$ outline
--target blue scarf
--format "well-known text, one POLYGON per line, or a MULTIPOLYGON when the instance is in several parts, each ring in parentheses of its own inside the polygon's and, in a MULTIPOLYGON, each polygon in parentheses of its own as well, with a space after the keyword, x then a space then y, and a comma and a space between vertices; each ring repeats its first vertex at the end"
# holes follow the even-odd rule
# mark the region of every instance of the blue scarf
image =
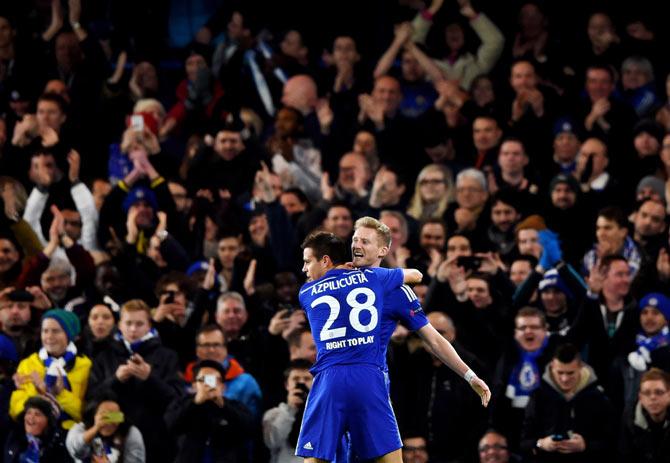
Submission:
POLYGON ((41 348, 38 354, 46 369, 45 382, 48 392, 51 392, 56 383, 59 376, 62 377, 64 388, 71 392, 71 387, 67 377, 67 373, 65 367, 74 360, 77 354, 77 348, 73 342, 69 342, 66 351, 62 357, 54 357, 48 354, 48 353, 44 347, 41 348))
POLYGON ((115 339, 122 342, 125 346, 128 351, 132 354, 136 353, 143 344, 147 341, 154 338, 158 337, 157 331, 152 327, 147 334, 143 336, 140 340, 132 342, 127 341, 119 331, 114 336, 115 339))
POLYGON ((542 354, 548 343, 549 336, 546 336, 540 348, 535 351, 529 352, 519 348, 519 351, 521 356, 519 361, 512 371, 508 383, 505 396, 511 399, 513 408, 525 408, 529 400, 530 395, 540 384, 541 376, 537 361, 542 354))
POLYGON ((659 348, 670 344, 670 328, 666 325, 658 334, 651 336, 647 336, 643 333, 638 334, 636 338, 637 350, 632 352, 628 356, 629 364, 635 369, 639 371, 646 371, 651 361, 651 352, 659 348))
POLYGON ((25 452, 20 455, 19 460, 20 463, 39 463, 40 459, 40 439, 30 434, 25 434, 28 442, 28 446, 25 452))

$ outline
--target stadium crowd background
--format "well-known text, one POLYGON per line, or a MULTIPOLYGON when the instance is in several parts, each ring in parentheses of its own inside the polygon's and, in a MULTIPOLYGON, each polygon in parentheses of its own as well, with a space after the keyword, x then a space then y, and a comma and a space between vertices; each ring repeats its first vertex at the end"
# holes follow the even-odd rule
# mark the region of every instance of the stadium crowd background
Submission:
POLYGON ((433 324, 493 388, 493 404, 485 410, 463 380, 429 356, 411 333, 399 326, 390 347, 391 396, 405 444, 404 459, 411 462, 598 461, 666 461, 670 452, 670 329, 668 209, 670 194, 670 83, 661 2, 519 1, 230 2, 213 0, 61 1, 36 0, 0 5, 0 431, 4 461, 298 461, 292 456, 316 350, 296 295, 303 280, 300 243, 312 230, 325 229, 350 242, 355 220, 370 214, 390 227, 394 239, 384 265, 421 269, 426 279, 414 288, 433 324))

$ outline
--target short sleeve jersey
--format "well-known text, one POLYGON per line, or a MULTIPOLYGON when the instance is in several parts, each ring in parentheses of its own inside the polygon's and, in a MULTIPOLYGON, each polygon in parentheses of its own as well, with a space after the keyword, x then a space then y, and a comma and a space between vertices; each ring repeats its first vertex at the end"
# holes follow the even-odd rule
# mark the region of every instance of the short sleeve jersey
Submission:
POLYGON ((317 349, 317 359, 311 371, 316 373, 331 365, 356 364, 366 364, 385 368, 386 341, 382 340, 382 323, 385 297, 395 289, 400 288, 403 282, 403 273, 401 269, 367 268, 359 270, 334 269, 326 273, 322 278, 305 284, 300 291, 299 300, 307 315, 317 349))
POLYGON ((398 322, 411 331, 416 331, 428 324, 428 320, 416 295, 412 289, 405 284, 400 287, 393 290, 385 296, 382 320, 381 336, 381 340, 384 346, 384 359, 386 356, 386 349, 398 322))

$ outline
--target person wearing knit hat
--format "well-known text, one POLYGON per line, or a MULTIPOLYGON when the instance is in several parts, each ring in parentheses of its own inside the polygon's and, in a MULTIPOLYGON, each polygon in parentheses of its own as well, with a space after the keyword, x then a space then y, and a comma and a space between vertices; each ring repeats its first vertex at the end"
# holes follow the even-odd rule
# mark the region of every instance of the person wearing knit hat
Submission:
POLYGON ((546 315, 550 333, 565 335, 574 321, 577 311, 577 305, 579 301, 575 301, 575 296, 556 268, 546 271, 538 285, 539 297, 546 315))
POLYGON ((43 321, 50 318, 56 320, 61 327, 65 332, 69 341, 71 342, 75 341, 81 331, 81 327, 79 319, 74 313, 61 309, 51 309, 44 314, 42 318, 43 321))
POLYGON ((578 193, 581 191, 578 181, 572 175, 562 174, 558 174, 551 180, 549 188, 549 192, 551 193, 557 185, 561 184, 565 184, 569 186, 573 192, 578 193))
POLYGON ((22 411, 27 400, 38 395, 46 396, 54 399, 63 410, 59 418, 64 429, 68 429, 81 420, 82 406, 92 362, 89 358, 78 354, 75 342, 81 330, 79 319, 74 313, 61 309, 51 309, 43 315, 41 325, 41 349, 20 362, 17 369, 17 389, 11 394, 9 414, 14 420, 22 411))
POLYGON ((663 294, 657 292, 653 292, 645 295, 639 302, 641 331, 636 337, 637 349, 628 355, 628 362, 633 369, 639 372, 646 371, 653 361, 655 357, 667 357, 670 352, 670 330, 669 326, 670 318, 670 298, 663 294))
POLYGON ((646 294, 640 301, 639 306, 639 310, 644 310, 648 308, 652 308, 662 314, 665 319, 665 324, 670 323, 670 298, 665 295, 661 293, 654 292, 646 294))
POLYGON ((34 396, 27 400, 24 408, 7 439, 5 446, 5 461, 19 462, 66 462, 71 460, 65 445, 65 436, 58 425, 58 418, 61 412, 60 407, 46 396, 34 396))
POLYGON ((542 279, 539 283, 538 289, 541 293, 550 289, 556 289, 560 291, 567 296, 572 298, 573 294, 563 280, 556 269, 551 269, 545 273, 542 279))
POLYGON ((636 199, 639 201, 643 199, 653 199, 662 202, 666 202, 665 193, 665 184, 661 179, 652 175, 649 175, 642 178, 637 185, 636 192, 636 199))
POLYGON ((138 185, 130 190, 124 200, 122 205, 124 213, 128 213, 131 207, 137 204, 138 202, 143 201, 156 212, 158 209, 158 203, 156 195, 152 189, 142 185, 138 185))
POLYGON ((664 134, 664 129, 660 124, 653 120, 649 119, 642 119, 633 127, 633 136, 635 147, 639 154, 644 156, 644 152, 649 152, 651 154, 650 150, 655 146, 655 152, 658 153, 664 134), (645 141, 644 136, 639 137, 644 134, 650 138, 645 141))

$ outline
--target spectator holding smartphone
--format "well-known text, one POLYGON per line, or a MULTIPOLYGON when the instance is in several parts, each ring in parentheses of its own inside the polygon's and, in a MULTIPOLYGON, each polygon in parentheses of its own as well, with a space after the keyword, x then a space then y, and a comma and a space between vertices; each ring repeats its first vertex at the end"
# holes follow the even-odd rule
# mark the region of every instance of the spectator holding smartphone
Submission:
POLYGON ((96 357, 88 385, 89 400, 100 390, 110 389, 118 395, 119 404, 141 431, 146 443, 147 462, 161 462, 168 461, 172 447, 165 439, 166 429, 162 416, 166 408, 183 390, 183 383, 178 376, 178 365, 176 353, 162 345, 160 338, 152 327, 150 309, 142 300, 131 300, 122 305, 118 327, 119 331, 110 347, 96 357))
POLYGON ((309 370, 312 363, 304 359, 296 359, 291 362, 285 372, 285 387, 287 391, 286 401, 267 411, 263 418, 263 433, 264 441, 271 453, 270 463, 298 463, 302 461, 301 457, 295 456, 294 452, 305 406, 306 399, 312 384, 312 376, 309 370))
POLYGON ((121 409, 115 394, 109 390, 98 395, 95 400, 88 403, 83 415, 83 422, 77 423, 69 432, 66 439, 67 450, 75 461, 90 461, 94 463, 145 463, 145 449, 142 435, 138 429, 127 421, 121 409))
POLYGON ((178 450, 175 463, 199 461, 231 462, 246 461, 246 444, 252 435, 253 416, 241 403, 224 397, 226 370, 221 363, 213 360, 202 360, 192 369, 195 379, 193 384, 194 394, 175 399, 168 408, 164 418, 171 433, 178 438, 178 450))
POLYGON ((545 370, 540 386, 532 394, 526 409, 521 441, 521 447, 524 452, 534 455, 536 462, 600 462, 611 461, 610 452, 613 434, 613 413, 611 404, 597 384, 598 379, 592 368, 581 360, 580 354, 574 345, 564 344, 557 348, 545 370))

